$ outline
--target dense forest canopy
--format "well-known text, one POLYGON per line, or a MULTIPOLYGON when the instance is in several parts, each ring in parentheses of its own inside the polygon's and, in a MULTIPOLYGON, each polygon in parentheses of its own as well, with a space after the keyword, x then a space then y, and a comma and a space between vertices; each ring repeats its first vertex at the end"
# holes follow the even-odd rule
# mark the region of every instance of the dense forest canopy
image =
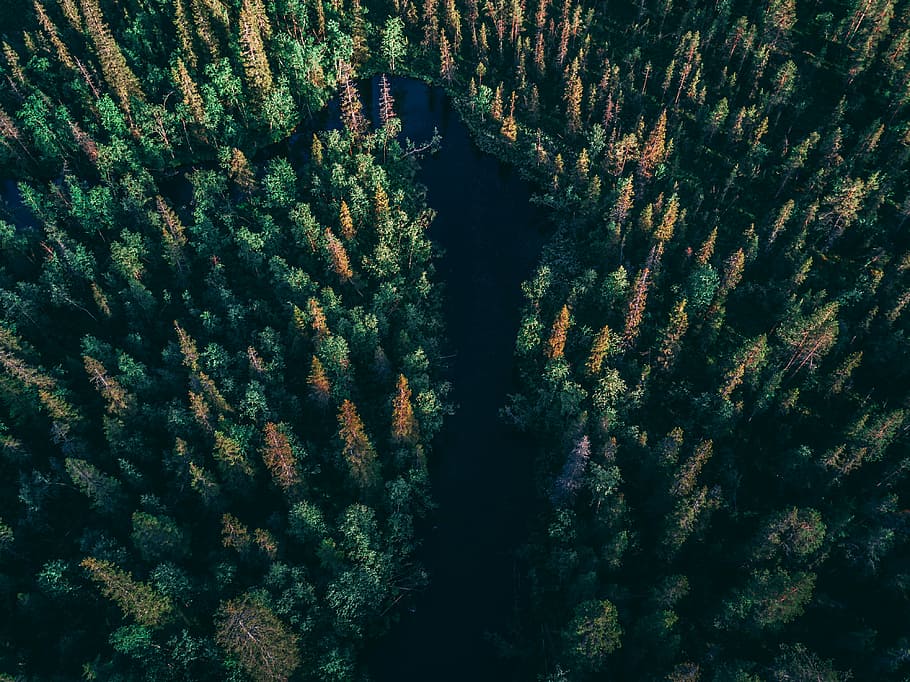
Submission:
POLYGON ((553 235, 525 292, 515 349, 520 384, 502 414, 536 440, 534 531, 522 556, 530 590, 514 631, 501 634, 504 648, 544 680, 904 680, 910 675, 908 511, 910 238, 910 5, 892 0, 719 0, 699 7, 667 0, 600 3, 578 0, 34 0, 3 16, 0 63, 0 247, 0 675, 10 679, 363 679, 362 642, 384 630, 426 575, 414 559, 416 522, 432 507, 425 460, 448 407, 439 349, 444 327, 416 151, 403 141, 388 81, 381 81, 378 121, 365 117, 356 79, 379 73, 403 73, 445 86, 480 146, 521 169, 538 187, 537 204, 552 217, 553 235), (305 160, 292 164, 279 143, 295 131, 309 143, 305 160), (340 129, 320 130, 319 113, 335 97, 340 129))

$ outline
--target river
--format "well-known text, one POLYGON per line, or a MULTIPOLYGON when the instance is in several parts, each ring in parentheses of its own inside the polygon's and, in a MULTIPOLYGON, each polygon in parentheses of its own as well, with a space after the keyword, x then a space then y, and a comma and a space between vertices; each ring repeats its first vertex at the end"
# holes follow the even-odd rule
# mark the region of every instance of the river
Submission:
MULTIPOLYGON (((452 384, 456 413, 449 417, 433 445, 430 469, 433 496, 438 505, 418 556, 430 575, 430 585, 385 637, 371 645, 368 658, 376 682, 433 682, 526 679, 513 663, 501 662, 487 633, 506 633, 514 622, 516 603, 523 591, 515 552, 524 541, 533 503, 532 446, 498 417, 507 395, 516 390, 513 355, 521 302, 520 283, 531 275, 543 243, 544 218, 529 203, 532 188, 513 170, 478 149, 443 91, 413 80, 394 78, 391 86, 405 136, 417 141, 429 139, 435 126, 443 137, 439 152, 422 160, 418 178, 427 188, 427 204, 438 212, 429 234, 443 252, 437 264, 439 280, 443 283, 444 309, 451 358, 445 371, 452 384)), ((371 107, 377 120, 378 83, 374 80, 371 107)))

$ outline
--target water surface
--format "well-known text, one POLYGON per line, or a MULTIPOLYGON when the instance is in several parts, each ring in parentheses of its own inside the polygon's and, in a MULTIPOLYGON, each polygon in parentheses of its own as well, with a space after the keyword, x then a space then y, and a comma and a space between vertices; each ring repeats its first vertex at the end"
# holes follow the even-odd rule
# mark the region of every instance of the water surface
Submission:
MULTIPOLYGON (((408 79, 393 79, 393 91, 405 138, 427 140, 436 126, 444 139, 439 153, 423 159, 418 179, 427 187, 427 204, 438 212, 429 235, 445 252, 437 264, 439 281, 443 283, 444 311, 449 346, 447 376, 452 381, 456 413, 448 417, 433 446, 430 470, 432 496, 438 505, 418 556, 430 574, 430 586, 385 637, 370 648, 370 669, 377 682, 433 682, 526 679, 513 663, 502 663, 487 633, 506 633, 513 623, 516 601, 522 593, 521 574, 514 553, 525 539, 533 498, 531 445, 500 420, 499 411, 514 390, 513 354, 521 304, 520 283, 531 275, 542 246, 543 219, 529 203, 532 188, 513 171, 477 149, 442 90, 408 79)), ((379 99, 375 81, 372 101, 379 99)))

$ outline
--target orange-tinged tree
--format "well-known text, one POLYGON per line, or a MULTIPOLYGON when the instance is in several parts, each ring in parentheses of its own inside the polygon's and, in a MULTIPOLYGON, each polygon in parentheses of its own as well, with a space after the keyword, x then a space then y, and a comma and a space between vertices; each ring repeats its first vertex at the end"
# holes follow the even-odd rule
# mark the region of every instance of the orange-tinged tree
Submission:
POLYGON ((351 240, 355 235, 355 229, 350 211, 346 201, 342 200, 339 211, 339 222, 342 236, 347 240, 351 240))
POLYGON ((279 682, 288 680, 300 664, 297 639, 274 613, 256 597, 248 594, 222 604, 216 617, 216 642, 234 657, 249 676, 258 682, 279 682))
POLYGON ((353 276, 348 256, 346 251, 340 240, 327 227, 324 232, 326 243, 326 247, 329 254, 334 272, 343 281, 349 281, 353 276))
POLYGON ((129 113, 131 107, 129 99, 131 95, 144 100, 144 96, 138 79, 127 63, 103 16, 98 0, 79 0, 87 32, 93 43, 105 80, 119 99, 125 112, 129 113))
POLYGON ((343 455, 348 464, 351 475, 361 487, 368 487, 376 477, 376 453, 367 435, 361 419, 353 402, 345 398, 338 413, 339 430, 338 434, 343 444, 343 455))
POLYGON ((602 367, 603 361, 606 357, 610 349, 610 337, 611 333, 609 327, 605 325, 598 333, 593 341, 591 349, 586 365, 586 369, 589 374, 594 375, 598 374, 602 367))
POLYGON ((566 340, 567 336, 567 332, 571 322, 569 309, 567 305, 563 305, 552 326, 546 349, 546 354, 549 359, 555 359, 563 357, 566 340))
POLYGON ((666 130, 667 120, 666 109, 661 114, 657 123, 648 136, 639 159, 638 172, 640 177, 648 179, 652 176, 655 168, 666 160, 668 153, 668 146, 666 142, 666 130))
POLYGON ((331 394, 331 386, 323 365, 317 356, 312 356, 311 367, 308 377, 308 382, 311 393, 316 400, 322 403, 328 402, 331 394))
POLYGON ((263 430, 263 445, 261 452, 263 460, 277 485, 286 492, 296 486, 300 481, 300 476, 297 465, 297 459, 292 446, 288 438, 278 425, 268 421, 263 430))
POLYGON ((412 393, 405 376, 400 373, 397 384, 397 391, 393 403, 392 434, 394 440, 400 442, 413 442, 417 437, 417 423, 413 411, 411 400, 412 393))
POLYGON ((111 562, 97 559, 93 557, 87 557, 79 564, 89 573, 89 577, 101 586, 102 593, 116 603, 126 616, 133 618, 140 624, 150 627, 158 626, 166 620, 173 610, 170 600, 156 591, 149 585, 135 580, 130 573, 121 569, 111 562))

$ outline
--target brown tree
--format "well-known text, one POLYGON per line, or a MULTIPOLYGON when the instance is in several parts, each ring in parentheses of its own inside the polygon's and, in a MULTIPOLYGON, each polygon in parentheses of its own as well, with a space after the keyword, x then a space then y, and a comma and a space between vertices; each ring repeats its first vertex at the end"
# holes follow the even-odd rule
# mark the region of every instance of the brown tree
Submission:
POLYGON ((268 421, 263 428, 263 445, 261 452, 264 462, 276 484, 286 492, 290 490, 300 483, 300 476, 297 464, 297 458, 290 442, 280 426, 268 421))
POLYGON ((552 326, 546 349, 546 354, 549 359, 555 359, 563 357, 566 340, 567 336, 567 332, 571 322, 569 309, 567 305, 563 305, 552 326))
POLYGON ((417 423, 415 419, 411 402, 411 390, 404 375, 400 374, 398 379, 396 393, 393 402, 392 436, 395 441, 413 443, 417 437, 417 423))
POLYGON ((88 557, 79 564, 89 573, 89 577, 100 585, 102 593, 116 603, 126 616, 133 618, 141 625, 152 627, 160 625, 167 619, 174 608, 168 598, 158 593, 149 585, 136 581, 131 574, 121 569, 111 562, 88 557))
POLYGON ((375 481, 377 473, 376 453, 368 438, 363 424, 353 402, 345 398, 338 413, 339 432, 338 433, 343 445, 342 453, 349 467, 350 472, 355 481, 362 487, 368 487, 375 481))
POLYGON ((288 680, 299 666, 300 662, 296 636, 290 633, 282 621, 256 597, 248 594, 222 604, 216 616, 216 642, 236 659, 247 674, 258 682, 279 682, 288 680))

